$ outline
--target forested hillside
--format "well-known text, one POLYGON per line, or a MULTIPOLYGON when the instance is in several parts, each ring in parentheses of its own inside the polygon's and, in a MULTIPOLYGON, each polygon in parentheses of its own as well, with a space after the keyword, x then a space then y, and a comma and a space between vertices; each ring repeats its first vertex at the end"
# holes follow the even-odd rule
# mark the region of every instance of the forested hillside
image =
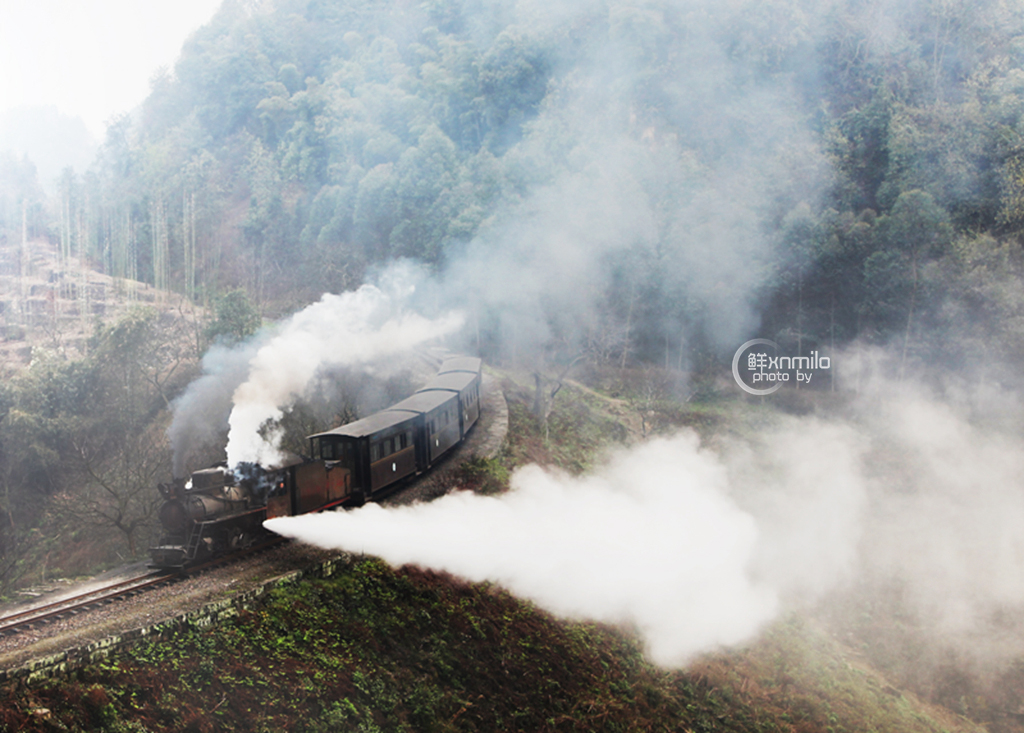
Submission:
MULTIPOLYGON (((539 340, 613 359, 626 355, 687 368, 702 351, 725 352, 750 333, 814 344, 907 341, 909 358, 958 364, 984 343, 1016 358, 1020 350, 1018 237, 1024 221, 1022 11, 1017 2, 818 2, 392 3, 291 0, 229 3, 186 43, 176 65, 153 78, 152 93, 138 113, 114 120, 95 166, 82 178, 66 177, 50 236, 63 226, 108 273, 138 278, 201 299, 240 285, 271 315, 362 282, 368 273, 399 256, 419 260, 464 288, 458 301, 507 337, 510 304, 544 326, 539 340), (568 276, 587 306, 564 307, 568 276), (937 327, 946 335, 939 353, 923 335, 937 327)), ((17 189, 6 193, 3 225, 10 237, 22 225, 17 189)))
POLYGON ((0 159, 0 243, 12 252, 23 240, 43 237, 116 279, 140 280, 223 312, 216 324, 175 324, 143 312, 98 329, 89 360, 74 363, 40 352, 31 370, 0 392, 8 533, 34 526, 53 497, 92 490, 107 519, 135 547, 130 517, 151 524, 151 506, 110 510, 126 493, 110 480, 151 482, 167 461, 131 467, 116 462, 140 460, 123 433, 160 453, 167 410, 217 333, 249 334, 258 322, 248 305, 270 319, 378 277, 396 258, 416 261, 430 273, 419 306, 462 309, 485 358, 531 365, 583 357, 597 365, 658 365, 690 376, 721 371, 738 344, 756 334, 809 351, 864 343, 888 347, 901 374, 946 366, 961 380, 1014 382, 1013 366, 1024 353, 1020 239, 1024 223, 1024 8, 1012 0, 883 2, 786 0, 601 2, 278 0, 227 0, 211 22, 188 39, 175 66, 157 74, 143 106, 112 121, 96 161, 84 176, 65 171, 56 200, 46 201, 28 160, 0 159), (130 410, 111 397, 113 383, 130 394, 130 410))
MULTIPOLYGON (((1020 729, 1022 566, 1021 362, 1024 351, 1024 1, 1000 0, 226 0, 211 21, 188 38, 175 65, 156 74, 144 104, 112 120, 94 163, 81 176, 66 168, 52 197, 28 160, 0 153, 0 333, 24 363, 0 362, 0 598, 22 585, 138 558, 158 536, 156 484, 229 456, 229 417, 240 390, 259 408, 248 415, 248 434, 288 451, 305 450, 305 437, 398 402, 416 382, 397 365, 408 343, 437 343, 480 355, 509 401, 510 435, 499 458, 465 464, 450 486, 514 495, 524 465, 558 466, 565 481, 599 473, 608 450, 667 436, 663 455, 715 466, 689 483, 715 494, 736 522, 718 526, 691 503, 676 514, 647 503, 673 538, 687 534, 681 515, 715 541, 629 559, 630 532, 658 537, 647 520, 604 529, 576 509, 595 507, 594 490, 552 520, 554 547, 597 558, 569 529, 587 524, 633 577, 649 574, 655 588, 688 588, 671 573, 684 564, 729 580, 714 560, 727 555, 740 583, 777 581, 778 612, 811 608, 851 654, 843 669, 874 663, 890 677, 869 685, 880 708, 903 707, 898 685, 1000 731, 1020 729), (736 347, 759 336, 795 354, 828 353, 837 365, 836 395, 792 391, 752 400, 727 378, 736 347), (91 297, 86 267, 126 304, 106 309, 91 297), (29 273, 29 253, 50 247, 56 267, 29 273), (732 525, 742 528, 750 558, 727 545, 732 525), (60 324, 75 309, 75 347, 60 324), (879 372, 894 380, 865 387, 879 372), (186 443, 172 462, 170 441, 186 443)), ((729 652, 692 679, 699 688, 781 711, 765 725, 844 727, 827 704, 793 719, 802 654, 780 652, 769 634, 757 650, 729 652)), ((678 501, 689 474, 660 456, 600 483, 611 491, 655 484, 678 501)), ((363 721, 395 704, 353 681, 358 709, 324 708, 324 720, 363 721)), ((634 715, 619 699, 642 687, 663 700, 644 667, 629 685, 598 694, 610 722, 634 715)), ((442 711, 450 729, 476 716, 454 695, 397 718, 442 711)), ((440 592, 494 598, 429 576, 416 593, 440 592)), ((538 703, 527 727, 551 714, 591 716, 538 703)), ((408 585, 404 575, 380 572, 382 594, 408 585)), ((655 604, 666 615, 701 605, 688 599, 655 604)), ((671 703, 672 726, 694 718, 671 703)), ((725 595, 719 620, 742 606, 725 595)), ((834 671, 815 673, 835 692, 834 671)))

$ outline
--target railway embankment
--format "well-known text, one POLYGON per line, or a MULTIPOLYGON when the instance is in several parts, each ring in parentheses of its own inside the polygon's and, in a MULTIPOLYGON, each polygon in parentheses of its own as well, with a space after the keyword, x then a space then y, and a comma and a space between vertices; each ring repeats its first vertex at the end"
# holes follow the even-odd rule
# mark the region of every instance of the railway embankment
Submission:
POLYGON ((74 646, 49 655, 31 659, 8 669, 0 670, 0 684, 13 682, 30 685, 44 679, 56 677, 66 677, 82 667, 100 662, 130 644, 144 638, 158 638, 189 629, 205 628, 237 616, 240 612, 250 609, 273 589, 309 578, 328 578, 352 562, 350 555, 341 554, 316 563, 308 567, 291 571, 264 581, 252 588, 212 602, 154 623, 136 627, 80 646, 74 646))
MULTIPOLYGON (((474 584, 414 567, 393 569, 373 558, 343 557, 319 572, 267 574, 259 585, 207 600, 199 612, 153 613, 153 620, 135 632, 103 635, 107 645, 83 646, 82 657, 50 655, 51 679, 40 664, 0 686, 0 730, 219 731, 298 730, 449 731, 690 730, 747 732, 831 730, 978 733, 983 729, 944 708, 930 706, 896 687, 815 624, 794 615, 777 621, 744 648, 706 655, 682 669, 661 669, 646 662, 638 636, 628 628, 558 619, 490 584, 474 584)), ((497 460, 510 469, 530 459, 581 472, 608 446, 630 438, 600 396, 566 387, 545 429, 529 416, 529 396, 504 382, 509 399, 509 431, 497 460)), ((458 466, 442 465, 457 479, 458 466)), ((688 407, 687 420, 700 416, 688 407)))
MULTIPOLYGON (((262 566, 259 559, 247 561, 243 566, 233 565, 170 587, 147 592, 146 597, 123 599, 99 609, 50 623, 0 640, 0 681, 30 684, 45 678, 67 676, 83 666, 99 662, 138 639, 176 633, 180 629, 205 627, 237 615, 275 587, 310 577, 328 577, 345 561, 343 556, 329 556, 309 548, 293 548, 276 554, 262 566)), ((462 462, 471 458, 495 459, 502 447, 508 433, 508 407, 498 379, 485 373, 482 394, 483 414, 475 430, 447 461, 436 470, 389 496, 385 502, 395 504, 431 499, 455 487, 453 478, 462 462)))

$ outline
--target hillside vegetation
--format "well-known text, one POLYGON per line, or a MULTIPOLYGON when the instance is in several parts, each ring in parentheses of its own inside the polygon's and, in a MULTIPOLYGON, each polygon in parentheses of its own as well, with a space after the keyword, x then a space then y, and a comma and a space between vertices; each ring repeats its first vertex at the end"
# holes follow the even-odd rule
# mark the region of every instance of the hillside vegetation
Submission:
MULTIPOLYGON (((428 2, 416 5, 334 0, 229 1, 185 43, 176 65, 157 75, 141 109, 113 120, 95 163, 82 176, 66 170, 54 200, 45 199, 30 161, 0 156, 0 247, 12 278, 30 240, 49 239, 61 264, 41 305, 74 289, 76 266, 90 265, 134 293, 139 281, 224 312, 213 331, 193 324, 189 348, 156 348, 169 322, 137 314, 96 334, 107 352, 79 362, 60 349, 36 348, 31 372, 0 388, 0 557, 0 587, 47 515, 46 537, 61 533, 60 505, 89 505, 132 555, 153 526, 151 508, 125 495, 124 485, 166 479, 168 410, 216 336, 249 335, 261 322, 374 279, 400 259, 416 262, 426 278, 410 308, 460 310, 466 317, 465 346, 491 362, 548 373, 581 358, 593 368, 671 368, 677 393, 712 398, 732 351, 755 331, 800 354, 867 344, 891 350, 890 371, 953 388, 1014 388, 1023 349, 1020 247, 1024 94, 1023 15, 1015 2, 925 2, 896 5, 791 0, 721 3, 700 0, 566 4, 428 2)), ((0 311, 5 335, 23 332, 32 299, 11 296, 0 311)))
MULTIPOLYGON (((470 584, 450 576, 412 567, 393 569, 375 558, 352 557, 334 577, 279 587, 250 609, 216 627, 185 628, 161 639, 143 639, 100 664, 78 671, 70 680, 0 690, 0 725, 4 730, 203 731, 605 731, 650 730, 716 731, 975 732, 983 729, 943 707, 924 704, 909 690, 896 690, 861 654, 841 645, 809 615, 789 615, 771 625, 756 641, 739 649, 706 655, 677 671, 655 667, 644 659, 642 646, 634 630, 556 618, 491 584, 470 584)), ((504 490, 508 468, 531 460, 579 472, 582 460, 631 438, 607 413, 617 402, 571 386, 556 402, 548 439, 509 383, 512 395, 509 446, 497 462, 468 464, 463 471, 467 484, 487 493, 504 490)), ((710 409, 720 424, 738 429, 763 417, 746 414, 747 408, 727 403, 710 409)), ((706 411, 700 407, 683 411, 690 420, 706 411)))
MULTIPOLYGON (((207 309, 208 322, 183 321, 143 306, 93 328, 77 359, 61 348, 34 348, 27 368, 0 381, 0 594, 59 571, 77 573, 143 553, 155 530, 156 484, 171 477, 167 430, 176 400, 213 357, 321 298, 411 273, 392 309, 426 318, 457 312, 465 328, 449 344, 508 372, 512 432, 504 457, 463 467, 465 486, 499 494, 515 467, 534 461, 578 476, 599 464, 607 447, 691 426, 707 441, 758 450, 784 411, 805 416, 800 469, 830 454, 816 417, 871 398, 867 416, 839 455, 878 457, 864 479, 882 512, 899 504, 941 521, 946 535, 900 551, 903 525, 870 539, 933 572, 955 569, 960 606, 1010 640, 1020 637, 1019 461, 1021 362, 1024 352, 1024 11, 1016 0, 918 0, 898 4, 857 0, 612 0, 590 3, 489 0, 226 0, 210 23, 196 31, 138 109, 113 119, 94 164, 82 175, 66 170, 53 200, 44 196, 31 161, 0 155, 0 262, 19 287, 0 307, 5 339, 21 333, 37 308, 55 313, 87 264, 130 294, 145 284, 207 309), (754 335, 775 340, 788 354, 829 353, 853 376, 833 393, 780 392, 773 400, 747 401, 728 377, 733 352, 754 335), (33 297, 21 269, 33 240, 49 241, 62 265, 33 297), (937 404, 896 400, 930 391, 937 404), (870 392, 887 375, 895 386, 870 392)), ((644 664, 632 631, 558 622, 496 589, 367 559, 334 580, 281 590, 268 604, 216 631, 193 630, 141 647, 69 684, 11 694, 3 711, 9 729, 200 730, 217 727, 412 729, 970 730, 969 722, 918 705, 903 687, 1002 732, 1020 730, 1020 664, 1008 642, 994 671, 924 627, 898 583, 839 598, 824 633, 811 618, 787 617, 750 648, 709 658, 680 673, 644 664), (857 649, 851 657, 828 633, 857 649)), ((327 395, 305 395, 258 429, 300 447, 304 436, 368 414, 369 377, 315 373, 327 395)), ((223 458, 225 424, 203 422, 192 468, 223 458)), ((780 465, 770 463, 747 487, 785 493, 780 465)), ((321 343, 348 348, 325 324, 321 343)))
POLYGON ((891 731, 931 733, 980 730, 963 719, 926 706, 886 685, 877 674, 850 666, 841 649, 821 633, 796 620, 779 623, 760 642, 743 651, 698 662, 688 671, 668 671, 649 666, 628 631, 557 620, 493 587, 468 585, 447 577, 411 568, 395 571, 374 560, 357 560, 338 577, 275 591, 266 603, 216 629, 185 630, 168 639, 137 644, 130 652, 79 673, 73 682, 2 693, 0 723, 5 730, 202 731, 615 731, 638 730, 741 731, 891 731))
POLYGON ((586 350, 603 359, 637 356, 669 365, 699 364, 761 322, 761 334, 807 346, 898 340, 913 362, 965 369, 983 345, 990 363, 1020 356, 1020 255, 1024 73, 1019 48, 1024 22, 1018 4, 1003 0, 869 4, 854 2, 633 2, 529 4, 436 2, 398 5, 350 0, 291 0, 243 3, 231 0, 187 41, 175 66, 156 76, 142 109, 113 121, 96 162, 85 176, 65 175, 59 201, 46 208, 26 162, 6 161, 0 175, 0 226, 10 247, 21 239, 22 224, 121 278, 136 278, 204 301, 227 288, 244 287, 263 312, 277 314, 357 284, 394 258, 413 258, 462 288, 459 306, 473 309, 494 350, 514 348, 508 307, 548 322, 547 342, 519 346, 586 350), (558 312, 573 303, 557 293, 568 281, 591 288, 568 313, 587 316, 575 325, 558 312), (939 351, 926 336, 937 329, 946 337, 939 351), (499 286, 510 277, 523 294, 499 286))

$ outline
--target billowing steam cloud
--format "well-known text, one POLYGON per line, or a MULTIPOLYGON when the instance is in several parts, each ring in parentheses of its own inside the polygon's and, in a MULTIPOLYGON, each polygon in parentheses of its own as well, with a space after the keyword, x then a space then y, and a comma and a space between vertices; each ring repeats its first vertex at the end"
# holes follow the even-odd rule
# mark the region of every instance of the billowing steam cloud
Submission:
POLYGON ((227 454, 229 466, 244 462, 272 464, 279 459, 276 434, 261 435, 261 426, 282 416, 282 409, 296 399, 321 368, 371 361, 390 354, 402 353, 421 343, 451 333, 462 325, 462 316, 453 313, 433 321, 414 313, 395 312, 395 304, 385 293, 373 286, 363 286, 359 290, 339 295, 326 294, 320 301, 295 315, 257 353, 251 361, 248 379, 235 390, 233 397, 234 406, 230 415, 227 454))
MULTIPOLYGON (((962 417, 954 407, 910 390, 900 394, 873 392, 870 397, 876 415, 868 424, 875 441, 872 490, 872 511, 866 533, 872 540, 863 547, 864 562, 876 577, 889 577, 902 584, 908 602, 921 621, 948 640, 950 635, 975 633, 1011 608, 1016 614, 1024 600, 1024 448, 1021 437, 962 417)), ((1018 651, 1022 648, 1018 637, 1013 644, 1018 651)))
MULTIPOLYGON (((800 106, 800 94, 791 75, 765 76, 762 57, 725 30, 745 27, 744 16, 764 17, 762 4, 747 0, 731 3, 690 0, 612 6, 560 1, 552 2, 482 3, 479 14, 488 9, 513 22, 534 42, 554 50, 573 37, 567 71, 559 63, 535 119, 523 128, 523 137, 501 158, 507 186, 523 194, 509 197, 458 256, 447 261, 447 281, 468 306, 485 311, 500 325, 505 347, 519 358, 555 343, 576 351, 589 342, 614 340, 617 330, 633 328, 631 310, 606 301, 610 290, 641 308, 640 293, 659 292, 662 312, 643 326, 678 350, 696 321, 704 321, 704 335, 716 347, 733 350, 758 327, 757 304, 775 253, 774 220, 802 202, 814 203, 827 187, 832 173, 800 106)), ((806 25, 810 9, 780 11, 778 37, 798 35, 789 27, 806 25)))
POLYGON ((262 341, 260 337, 232 348, 219 344, 213 345, 204 356, 202 361, 203 375, 191 383, 185 392, 174 404, 174 416, 168 432, 173 454, 173 473, 176 478, 184 476, 188 457, 193 447, 211 443, 227 429, 234 391, 245 381, 249 372, 249 363, 256 354, 262 341))
POLYGON ((494 581, 560 615, 634 624, 645 638, 651 659, 664 664, 680 663, 703 650, 747 639, 777 612, 786 594, 818 593, 849 574, 864 489, 855 472, 836 483, 832 471, 837 465, 844 470, 856 465, 855 441, 844 440, 845 431, 830 426, 802 424, 785 432, 806 445, 813 430, 826 437, 810 463, 792 452, 764 458, 774 472, 738 493, 763 510, 760 517, 738 504, 726 464, 716 453, 701 449, 693 433, 653 440, 612 457, 603 468, 590 476, 574 477, 529 466, 514 473, 511 492, 496 498, 458 492, 428 504, 386 509, 373 505, 348 512, 269 520, 266 526, 276 532, 327 547, 377 554, 393 564, 417 563, 479 581, 494 581), (835 552, 819 551, 833 540, 845 546, 835 552), (765 499, 757 493, 785 486, 765 499))
POLYGON ((270 466, 281 458, 274 423, 299 398, 322 369, 370 363, 387 356, 404 353, 425 342, 452 333, 462 325, 463 317, 455 311, 431 320, 408 309, 420 278, 418 270, 405 262, 391 267, 381 278, 379 286, 365 285, 355 291, 328 295, 252 341, 231 349, 214 346, 203 360, 204 376, 192 383, 175 407, 175 416, 169 432, 175 455, 175 475, 181 475, 189 447, 228 427, 227 457, 229 465, 254 461, 270 466))
MULTIPOLYGON (((344 513, 269 520, 272 531, 326 547, 378 555, 394 565, 419 564, 474 580, 495 582, 559 615, 633 624, 645 638, 651 660, 676 665, 702 651, 748 639, 781 610, 819 601, 829 593, 879 583, 899 586, 910 611, 944 643, 960 633, 965 638, 1024 602, 1024 544, 1019 529, 1024 519, 1024 448, 1019 437, 978 425, 947 404, 904 385, 868 388, 846 421, 783 417, 747 440, 723 440, 716 452, 702 447, 691 433, 652 440, 616 455, 591 476, 573 477, 530 466, 515 472, 510 493, 496 498, 460 493, 427 504, 393 508, 370 506, 344 513)), ((1021 645, 1013 640, 1000 651, 1019 654, 1021 645)))

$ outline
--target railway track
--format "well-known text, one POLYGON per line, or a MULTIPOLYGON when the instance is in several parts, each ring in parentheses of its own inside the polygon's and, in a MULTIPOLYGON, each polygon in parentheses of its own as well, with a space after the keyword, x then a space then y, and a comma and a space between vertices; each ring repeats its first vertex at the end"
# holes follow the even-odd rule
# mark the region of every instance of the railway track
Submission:
POLYGON ((125 597, 174 580, 176 575, 160 571, 151 573, 71 596, 49 603, 0 617, 0 635, 8 635, 43 624, 77 614, 90 607, 112 602, 119 597, 125 597))
POLYGON ((265 542, 194 566, 188 567, 178 572, 159 570, 47 603, 0 617, 0 636, 6 636, 78 614, 101 605, 112 603, 121 598, 125 598, 199 574, 209 569, 233 562, 284 543, 284 538, 272 537, 265 542))

